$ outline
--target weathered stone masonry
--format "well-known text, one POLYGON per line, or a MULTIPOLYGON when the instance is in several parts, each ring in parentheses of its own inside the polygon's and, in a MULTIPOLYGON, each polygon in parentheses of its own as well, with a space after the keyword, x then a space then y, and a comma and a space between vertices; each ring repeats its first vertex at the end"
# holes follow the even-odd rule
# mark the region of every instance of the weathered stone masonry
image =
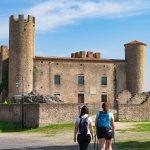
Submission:
POLYGON ((27 95, 33 90, 42 95, 59 95, 64 102, 60 104, 26 104, 22 105, 18 104, 8 105, 0 105, 0 120, 3 121, 23 122, 25 127, 36 127, 46 125, 50 123, 58 123, 73 122, 79 111, 79 107, 80 103, 86 103, 90 107, 96 106, 94 110, 97 110, 105 98, 111 101, 111 106, 117 106, 117 114, 119 120, 150 120, 150 100, 149 93, 141 93, 145 92, 146 74, 145 66, 146 62, 145 55, 146 55, 145 50, 146 44, 141 42, 135 41, 125 44, 125 60, 102 59, 100 52, 82 51, 72 53, 70 58, 63 58, 43 57, 35 56, 35 19, 33 16, 29 16, 26 20, 23 15, 19 15, 17 19, 14 15, 10 17, 9 34, 9 48, 5 45, 0 46, 0 83, 1 101, 8 97, 25 94, 27 95), (58 79, 55 79, 56 75, 58 79))
POLYGON ((0 107, 0 121, 4 121, 15 122, 23 123, 24 127, 30 128, 42 126, 50 124, 64 123, 73 122, 78 114, 78 104, 24 104, 22 108, 20 104, 15 104, 9 105, 1 104, 0 107), (22 110, 23 107, 23 111, 22 110), (23 116, 22 114, 23 113, 23 116))
MULTIPOLYGON (((110 100, 111 104, 114 104, 114 101, 119 93, 124 90, 128 90, 132 93, 140 93, 145 91, 145 50, 146 44, 141 42, 135 41, 125 44, 125 60, 102 59, 99 52, 94 52, 89 51, 87 52, 83 51, 77 52, 71 54, 71 58, 59 58, 43 57, 35 56, 35 19, 33 16, 29 16, 26 20, 23 15, 19 15, 19 17, 12 16, 10 17, 9 36, 9 57, 6 59, 10 61, 8 66, 4 68, 8 68, 9 72, 8 85, 8 95, 11 96, 21 94, 27 94, 34 90, 41 94, 60 95, 61 99, 66 103, 77 103, 81 101, 85 103, 94 103, 101 104, 102 100, 102 96, 106 96, 110 100), (78 81, 79 76, 84 76, 84 84, 79 85, 78 81), (60 83, 58 84, 55 83, 55 77, 57 74, 59 77, 60 83), (103 76, 107 80, 104 86, 101 84, 103 76)), ((3 75, 2 70, 3 66, 3 58, 1 57, 0 64, 0 80, 2 84, 3 75)), ((8 54, 8 49, 1 46, 1 55, 6 51, 8 54)))
POLYGON ((34 42, 35 36, 34 38, 35 26, 35 21, 34 17, 30 16, 28 16, 27 20, 25 20, 23 15, 19 15, 19 18, 17 19, 13 16, 10 17, 9 36, 10 34, 9 41, 10 39, 9 47, 10 51, 9 56, 9 95, 12 95, 20 93, 28 93, 32 91, 33 89, 33 67, 34 49, 35 49, 34 44, 35 46, 34 42), (18 84, 18 86, 16 89, 16 84, 18 84))
POLYGON ((119 121, 133 120, 135 121, 150 120, 150 92, 141 93, 133 94, 128 91, 124 91, 120 93, 117 100, 118 102, 118 117, 119 121))

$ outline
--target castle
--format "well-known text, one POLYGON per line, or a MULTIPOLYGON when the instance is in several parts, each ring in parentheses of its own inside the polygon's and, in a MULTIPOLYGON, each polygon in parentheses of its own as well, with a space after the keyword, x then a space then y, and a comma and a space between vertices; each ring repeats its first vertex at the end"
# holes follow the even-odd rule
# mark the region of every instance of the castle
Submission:
POLYGON ((63 58, 43 57, 35 56, 35 18, 29 15, 25 20, 23 15, 19 15, 17 19, 14 15, 10 17, 9 28, 9 47, 1 45, 0 50, 0 72, 1 94, 3 98, 10 96, 21 94, 25 94, 29 93, 33 90, 35 90, 39 93, 45 95, 59 95, 63 99, 65 103, 99 103, 103 102, 108 98, 113 104, 116 97, 121 91, 126 90, 130 91, 132 93, 140 93, 145 92, 146 82, 146 54, 145 52, 146 44, 138 41, 133 41, 124 45, 125 47, 125 60, 107 59, 102 59, 100 52, 85 51, 81 51, 72 53, 70 58, 63 58))

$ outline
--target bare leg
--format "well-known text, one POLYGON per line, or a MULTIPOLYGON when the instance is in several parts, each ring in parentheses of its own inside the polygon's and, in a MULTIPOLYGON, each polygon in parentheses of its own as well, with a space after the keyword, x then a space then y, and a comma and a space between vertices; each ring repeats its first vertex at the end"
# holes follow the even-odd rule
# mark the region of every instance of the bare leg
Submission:
POLYGON ((112 150, 112 139, 108 140, 106 140, 106 150, 112 150))
POLYGON ((105 146, 106 142, 105 138, 99 138, 101 139, 97 139, 99 140, 100 150, 105 150, 105 146))

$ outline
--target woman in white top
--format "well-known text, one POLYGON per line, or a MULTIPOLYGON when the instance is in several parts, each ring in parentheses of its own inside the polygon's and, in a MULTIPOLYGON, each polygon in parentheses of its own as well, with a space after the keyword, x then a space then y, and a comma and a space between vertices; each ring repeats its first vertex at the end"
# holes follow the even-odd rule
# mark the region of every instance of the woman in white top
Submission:
POLYGON ((76 142, 76 138, 77 139, 80 149, 81 150, 87 150, 89 144, 92 138, 92 141, 94 136, 93 133, 92 119, 93 118, 89 117, 89 111, 87 107, 85 106, 84 105, 81 109, 80 117, 79 115, 76 119, 74 133, 74 142, 76 142))

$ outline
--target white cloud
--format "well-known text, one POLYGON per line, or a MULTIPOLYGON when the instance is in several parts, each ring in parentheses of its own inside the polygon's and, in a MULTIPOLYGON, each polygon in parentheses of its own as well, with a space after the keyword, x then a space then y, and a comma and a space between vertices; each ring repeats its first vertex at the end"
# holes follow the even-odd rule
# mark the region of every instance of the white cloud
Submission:
POLYGON ((70 24, 75 23, 82 19, 93 18, 97 17, 98 18, 106 17, 104 18, 118 18, 136 15, 149 11, 150 5, 150 1, 142 0, 128 0, 124 1, 120 0, 95 0, 97 1, 91 0, 48 0, 34 6, 25 12, 28 14, 31 14, 36 17, 37 25, 37 30, 40 31, 51 31, 59 27, 70 24))
MULTIPOLYGON (((36 23, 37 29, 36 27, 37 32, 44 32, 56 30, 58 28, 67 25, 76 23, 83 19, 94 18, 101 18, 116 19, 129 16, 138 15, 144 13, 146 13, 150 11, 150 1, 146 0, 125 0, 127 1, 119 0, 41 0, 34 0, 33 6, 23 11, 26 15, 30 14, 36 17, 36 23)), ((8 20, 6 23, 5 19, 9 16, 5 16, 2 18, 0 18, 0 38, 8 38, 8 20)))

